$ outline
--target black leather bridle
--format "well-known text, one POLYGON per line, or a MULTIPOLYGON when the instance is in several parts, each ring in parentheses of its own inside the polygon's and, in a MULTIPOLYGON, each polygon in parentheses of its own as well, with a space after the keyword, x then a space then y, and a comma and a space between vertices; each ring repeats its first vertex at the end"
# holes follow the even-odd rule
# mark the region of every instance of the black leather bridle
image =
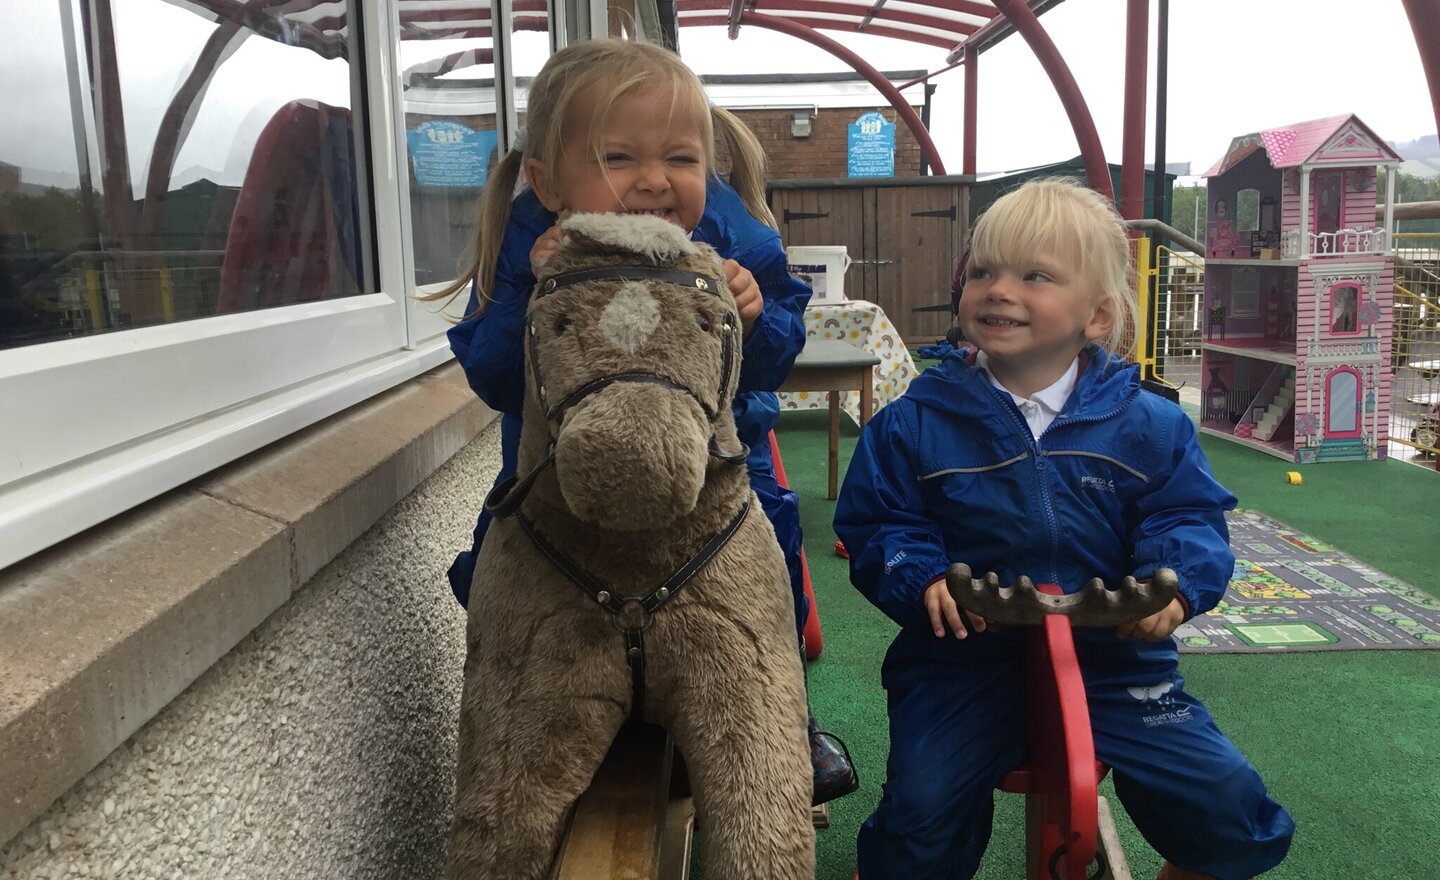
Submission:
MULTIPOLYGON (((701 549, 648 593, 637 596, 622 595, 574 561, 554 544, 520 508, 542 471, 554 463, 558 429, 569 410, 590 395, 617 383, 653 384, 683 392, 696 401, 712 425, 720 418, 726 401, 732 399, 739 374, 733 367, 740 345, 741 327, 737 312, 728 308, 723 318, 722 367, 715 402, 707 401, 695 390, 670 377, 650 371, 625 371, 602 375, 583 384, 552 405, 549 401, 540 362, 538 338, 532 314, 526 321, 529 349, 528 367, 533 388, 548 425, 552 426, 545 456, 521 479, 514 475, 495 487, 485 499, 485 508, 496 518, 515 516, 523 531, 550 561, 597 604, 612 615, 612 622, 622 635, 631 670, 635 709, 644 707, 644 633, 653 625, 655 614, 707 565, 738 532, 751 507, 750 495, 723 528, 708 539, 701 549), (628 608, 639 612, 639 625, 623 624, 621 616, 628 608)), ((606 267, 558 274, 536 285, 535 301, 570 286, 592 282, 658 281, 719 296, 725 285, 721 279, 681 270, 653 267, 606 267)), ((708 454, 726 465, 743 465, 750 451, 743 442, 735 453, 722 451, 712 429, 708 454)))

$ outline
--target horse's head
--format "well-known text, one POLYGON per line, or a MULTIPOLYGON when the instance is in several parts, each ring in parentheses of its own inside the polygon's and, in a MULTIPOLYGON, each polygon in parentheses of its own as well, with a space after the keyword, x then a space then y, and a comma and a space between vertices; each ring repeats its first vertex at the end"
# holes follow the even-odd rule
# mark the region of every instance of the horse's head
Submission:
POLYGON ((682 229, 655 217, 589 214, 567 218, 563 243, 544 266, 529 305, 525 345, 527 400, 521 465, 528 468, 552 452, 564 505, 579 519, 621 531, 662 527, 695 509, 714 457, 718 466, 744 464, 730 408, 739 373, 741 326, 719 256, 707 245, 691 242, 682 229))

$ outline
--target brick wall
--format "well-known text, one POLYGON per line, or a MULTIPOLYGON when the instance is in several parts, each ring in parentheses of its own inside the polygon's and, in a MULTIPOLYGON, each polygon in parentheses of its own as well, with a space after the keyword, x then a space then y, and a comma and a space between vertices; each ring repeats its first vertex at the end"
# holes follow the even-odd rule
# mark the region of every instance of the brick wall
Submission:
POLYGON ((909 129, 898 119, 894 108, 886 107, 822 109, 811 119, 811 136, 797 139, 790 134, 793 113, 806 111, 798 109, 733 110, 753 130, 768 154, 770 163, 769 180, 847 177, 848 125, 864 113, 877 110, 890 122, 896 123, 895 176, 918 176, 920 167, 920 149, 909 129))

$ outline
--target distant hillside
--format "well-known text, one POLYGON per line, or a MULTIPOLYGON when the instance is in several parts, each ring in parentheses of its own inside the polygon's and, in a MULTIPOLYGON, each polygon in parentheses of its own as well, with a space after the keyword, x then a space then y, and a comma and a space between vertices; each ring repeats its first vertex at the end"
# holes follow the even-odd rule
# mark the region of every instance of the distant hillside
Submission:
POLYGON ((1417 159, 1440 158, 1440 139, 1435 135, 1426 135, 1416 140, 1405 142, 1388 142, 1393 149, 1404 159, 1417 159))

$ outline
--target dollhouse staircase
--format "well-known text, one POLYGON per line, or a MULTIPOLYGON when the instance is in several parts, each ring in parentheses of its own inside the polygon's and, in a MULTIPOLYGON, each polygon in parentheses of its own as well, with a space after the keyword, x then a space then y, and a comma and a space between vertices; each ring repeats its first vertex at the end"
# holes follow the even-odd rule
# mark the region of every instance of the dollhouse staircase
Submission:
POLYGON ((1293 371, 1289 373, 1256 419, 1251 436, 1255 439, 1264 442, 1270 442, 1276 430, 1294 405, 1295 399, 1295 377, 1293 371))

